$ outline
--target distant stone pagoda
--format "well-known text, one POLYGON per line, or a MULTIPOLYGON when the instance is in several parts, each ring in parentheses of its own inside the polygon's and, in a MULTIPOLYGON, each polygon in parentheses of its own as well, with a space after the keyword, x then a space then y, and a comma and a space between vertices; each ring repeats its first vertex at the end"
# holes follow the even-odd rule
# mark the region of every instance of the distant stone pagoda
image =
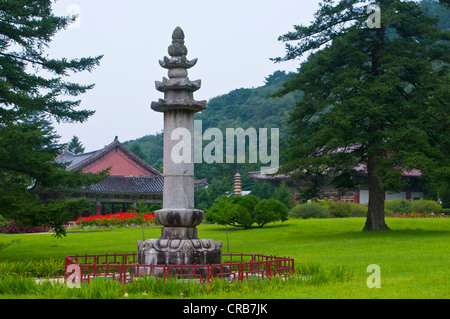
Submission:
POLYGON ((201 84, 201 80, 189 81, 187 70, 196 64, 197 59, 189 60, 186 57, 188 51, 184 43, 184 34, 181 28, 177 27, 174 31, 172 37, 172 43, 167 50, 171 58, 166 57, 159 61, 161 67, 168 69, 168 79, 164 77, 162 81, 155 81, 156 90, 164 93, 164 98, 152 103, 151 107, 155 112, 164 112, 164 155, 163 162, 164 173, 163 208, 155 212, 156 220, 163 226, 160 239, 151 239, 144 241, 138 241, 138 262, 142 264, 165 264, 169 265, 188 264, 218 264, 222 262, 222 243, 209 239, 198 239, 196 226, 200 224, 203 220, 205 212, 194 208, 194 162, 193 158, 194 114, 206 108, 206 101, 194 101, 193 92, 199 89, 201 84), (191 141, 190 161, 174 161, 171 155, 173 147, 181 141, 172 140, 172 133, 178 129, 190 131, 191 141))
POLYGON ((234 194, 235 196, 239 196, 242 195, 241 182, 241 176, 239 172, 238 171, 235 175, 234 180, 234 194))

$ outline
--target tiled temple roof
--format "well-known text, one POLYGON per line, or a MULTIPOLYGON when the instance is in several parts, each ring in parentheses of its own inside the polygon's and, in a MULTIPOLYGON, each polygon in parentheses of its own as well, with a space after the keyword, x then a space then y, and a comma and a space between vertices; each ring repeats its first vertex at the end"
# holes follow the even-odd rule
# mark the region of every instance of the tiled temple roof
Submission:
MULTIPOLYGON (((86 191, 100 193, 130 194, 155 194, 162 193, 163 191, 164 180, 162 175, 152 176, 132 176, 112 175, 98 183, 85 188, 86 191)), ((200 188, 207 185, 206 179, 194 182, 194 188, 200 188)))
POLYGON ((89 192, 108 193, 132 194, 145 193, 151 194, 154 193, 162 193, 163 189, 163 178, 161 175, 153 176, 131 176, 111 175, 99 183, 86 187, 89 192))
MULTIPOLYGON (((285 180, 290 179, 290 175, 288 174, 273 174, 275 175, 265 174, 260 171, 252 171, 254 172, 249 172, 249 177, 254 179, 263 180, 285 180)), ((422 173, 419 169, 414 169, 410 170, 402 169, 402 175, 406 177, 419 177, 423 174, 422 173)), ((367 175, 367 166, 364 164, 360 164, 353 169, 358 173, 362 175, 367 175)))

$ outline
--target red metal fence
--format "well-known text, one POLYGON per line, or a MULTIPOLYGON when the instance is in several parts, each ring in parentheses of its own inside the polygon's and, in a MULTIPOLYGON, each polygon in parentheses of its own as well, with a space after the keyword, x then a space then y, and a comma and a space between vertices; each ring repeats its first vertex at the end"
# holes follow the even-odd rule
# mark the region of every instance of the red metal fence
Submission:
POLYGON ((132 253, 128 254, 81 255, 65 256, 65 281, 75 279, 74 272, 75 265, 78 269, 79 273, 77 274, 80 284, 89 284, 92 278, 101 277, 119 281, 124 284, 142 277, 152 276, 156 278, 161 278, 164 282, 169 278, 173 278, 181 280, 195 280, 199 282, 208 282, 212 279, 221 277, 231 281, 259 280, 276 276, 288 276, 294 273, 294 259, 287 257, 270 256, 259 254, 223 254, 223 260, 221 264, 201 265, 169 265, 137 264, 137 253, 132 253))

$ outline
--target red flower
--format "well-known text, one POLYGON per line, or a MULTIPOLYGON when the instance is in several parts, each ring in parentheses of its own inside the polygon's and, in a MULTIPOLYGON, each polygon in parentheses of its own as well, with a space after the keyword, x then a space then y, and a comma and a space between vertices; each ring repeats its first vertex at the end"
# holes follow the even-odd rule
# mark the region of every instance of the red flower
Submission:
POLYGON ((149 222, 155 219, 155 214, 141 214, 129 212, 120 212, 118 213, 113 213, 106 215, 97 215, 85 217, 78 217, 75 222, 78 223, 84 222, 85 223, 92 223, 103 222, 107 223, 109 221, 117 221, 121 222, 128 221, 133 222, 132 219, 138 219, 142 217, 144 221, 149 222))

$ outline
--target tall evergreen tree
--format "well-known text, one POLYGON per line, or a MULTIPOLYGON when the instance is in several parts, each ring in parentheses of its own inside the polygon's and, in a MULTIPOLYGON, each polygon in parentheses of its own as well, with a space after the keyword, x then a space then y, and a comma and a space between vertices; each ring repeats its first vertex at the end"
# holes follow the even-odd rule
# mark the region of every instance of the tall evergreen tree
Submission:
POLYGON ((66 81, 67 76, 72 72, 90 71, 99 64, 101 56, 76 59, 57 59, 49 58, 45 51, 48 47, 52 37, 59 31, 66 28, 74 19, 70 17, 60 17, 53 15, 50 0, 14 0, 16 1, 0 1, 0 212, 3 216, 25 224, 47 224, 55 228, 57 235, 64 235, 63 224, 72 218, 81 208, 81 202, 65 201, 56 202, 50 205, 42 205, 31 192, 38 186, 51 188, 63 186, 74 188, 96 182, 107 175, 105 171, 99 174, 83 174, 79 171, 67 172, 64 166, 53 161, 63 150, 66 145, 57 143, 59 138, 55 133, 51 122, 84 122, 95 112, 86 110, 77 110, 80 100, 66 99, 62 96, 78 96, 93 88, 93 85, 83 85, 66 81))
POLYGON ((85 150, 85 146, 84 148, 81 142, 77 136, 73 136, 67 147, 67 149, 75 154, 83 153, 85 150))
POLYGON ((291 208, 293 203, 292 196, 291 192, 290 192, 289 188, 285 183, 281 183, 276 189, 273 197, 283 203, 287 208, 291 208))
POLYGON ((436 28, 436 19, 427 16, 416 2, 395 0, 342 0, 338 2, 324 0, 315 15, 315 19, 310 26, 294 26, 295 30, 280 37, 286 44, 287 52, 285 58, 276 58, 275 61, 291 60, 310 53, 306 61, 300 65, 298 74, 287 82, 278 96, 297 90, 303 91, 304 95, 291 115, 290 122, 292 132, 287 161, 281 171, 292 173, 294 178, 315 181, 325 177, 332 177, 334 182, 344 188, 354 187, 355 166, 364 169, 368 175, 369 191, 369 210, 364 230, 389 229, 384 220, 384 190, 398 191, 407 181, 401 176, 404 170, 419 169, 425 181, 448 184, 450 178, 449 155, 450 146, 449 95, 449 31, 436 28), (370 8, 368 4, 378 5, 380 15, 370 8))

